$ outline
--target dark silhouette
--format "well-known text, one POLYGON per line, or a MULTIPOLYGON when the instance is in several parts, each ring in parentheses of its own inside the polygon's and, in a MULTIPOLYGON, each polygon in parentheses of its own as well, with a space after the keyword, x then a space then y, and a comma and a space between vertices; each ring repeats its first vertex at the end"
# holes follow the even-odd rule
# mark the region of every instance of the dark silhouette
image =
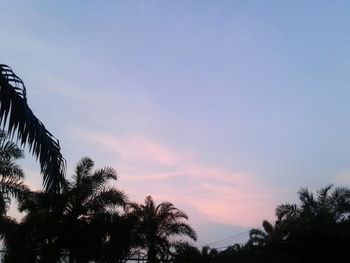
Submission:
POLYGON ((138 244, 142 249, 146 249, 147 253, 148 262, 152 263, 159 262, 163 259, 168 259, 172 254, 170 250, 184 241, 181 240, 176 240, 175 237, 188 237, 196 241, 196 232, 183 220, 188 220, 188 216, 183 212, 175 207, 171 202, 163 202, 158 205, 155 204, 151 196, 147 196, 144 204, 129 204, 130 213, 136 216, 139 220, 136 228, 136 232, 138 244))
POLYGON ((290 253, 297 261, 306 262, 313 260, 323 261, 327 259, 334 262, 347 255, 347 247, 350 242, 350 189, 343 187, 335 188, 331 185, 317 191, 316 195, 303 188, 298 192, 301 203, 299 206, 295 204, 283 204, 277 207, 276 212, 279 221, 285 225, 287 237, 286 247, 290 253))
POLYGON ((264 220, 262 224, 263 228, 263 230, 254 228, 255 229, 250 230, 249 234, 250 236, 249 245, 256 246, 267 247, 278 246, 284 242, 286 235, 282 224, 277 223, 273 224, 266 220, 264 220))
POLYGON ((23 151, 14 143, 10 141, 8 136, 5 132, 0 130, 0 210, 3 214, 7 207, 10 202, 10 195, 15 197, 28 191, 29 190, 23 183, 24 173, 20 166, 15 163, 15 161, 24 157, 23 151))
POLYGON ((189 243, 185 242, 182 243, 176 246, 175 250, 174 263, 183 263, 200 262, 202 257, 201 253, 198 248, 194 246, 189 243))
MULTIPOLYGON (((9 140, 9 136, 4 131, 0 131, 0 235, 5 247, 13 246, 17 243, 20 236, 18 236, 19 232, 19 225, 17 221, 6 214, 11 202, 11 197, 22 198, 29 192, 28 187, 23 184, 24 173, 20 166, 15 161, 24 157, 23 151, 14 143, 9 140)), ((9 254, 14 251, 8 251, 5 256, 5 261, 8 256, 14 256, 9 254)))
POLYGON ((26 91, 23 81, 12 71, 10 67, 0 64, 0 128, 6 128, 9 134, 17 137, 22 146, 28 145, 31 152, 36 156, 40 163, 41 169, 43 176, 43 184, 47 190, 59 193, 61 185, 64 181, 65 169, 65 161, 60 152, 60 148, 58 140, 51 134, 34 114, 27 104, 26 91))
POLYGON ((17 262, 29 263, 40 262, 60 262, 64 260, 71 263, 90 262, 124 262, 128 258, 143 254, 148 263, 168 262, 195 263, 226 263, 230 262, 243 263, 273 263, 340 262, 347 257, 348 246, 350 242, 350 188, 328 186, 312 194, 306 187, 299 190, 300 204, 281 203, 276 209, 276 219, 274 223, 264 220, 261 229, 256 228, 249 230, 250 238, 246 244, 233 244, 225 248, 217 248, 203 247, 201 251, 190 243, 188 239, 196 240, 196 233, 187 222, 188 216, 169 202, 162 202, 157 206, 151 196, 146 197, 144 204, 130 203, 123 192, 107 183, 117 181, 117 174, 111 166, 93 171, 94 162, 89 158, 83 158, 77 165, 71 181, 64 178, 60 183, 60 191, 46 191, 32 192, 23 184, 24 172, 15 162, 24 157, 23 152, 16 144, 10 141, 6 132, 0 130, 0 236, 6 250, 3 261, 8 263, 17 262), (12 196, 18 200, 18 209, 26 215, 19 221, 6 215, 12 196))
POLYGON ((136 233, 135 233, 138 220, 135 216, 128 214, 115 214, 109 222, 108 227, 108 239, 104 240, 104 245, 102 253, 102 262, 122 262, 124 259, 135 256, 132 249, 137 243, 135 239, 136 233))
POLYGON ((63 222, 65 231, 63 232, 62 241, 66 249, 70 255, 70 262, 78 262, 84 259, 97 259, 101 257, 105 239, 109 236, 108 231, 110 225, 119 220, 119 214, 116 208, 124 205, 126 201, 126 195, 121 191, 113 187, 107 185, 108 181, 113 180, 117 180, 117 175, 114 169, 110 167, 92 171, 93 163, 91 159, 87 158, 83 158, 77 165, 73 178, 73 182, 68 182, 67 186, 64 192, 66 199, 63 222))
MULTIPOLYGON (((63 256, 67 256, 70 262, 85 262, 102 258, 105 247, 105 241, 110 237, 109 230, 114 228, 116 223, 122 220, 119 213, 116 209, 125 204, 126 197, 124 193, 113 187, 106 186, 108 181, 117 179, 115 169, 108 167, 94 171, 92 171, 93 163, 91 159, 87 158, 83 158, 78 164, 73 177, 73 181, 66 180, 63 185, 61 193, 58 195, 51 192, 32 192, 20 200, 19 205, 19 210, 27 213, 26 215, 18 226, 21 236, 21 240, 18 240, 16 244, 9 244, 6 249, 10 252, 16 250, 18 254, 27 255, 30 260, 24 262, 38 262, 31 259, 30 255, 34 254, 39 262, 56 262, 63 256)), ((9 257, 9 262, 16 262, 17 258, 13 259, 9 257)))
POLYGON ((264 220, 262 224, 263 229, 252 229, 250 232, 250 239, 246 244, 242 245, 235 244, 226 248, 221 248, 221 251, 204 247, 200 255, 194 250, 190 248, 185 248, 177 250, 175 257, 179 262, 192 262, 205 263, 209 262, 222 263, 230 262, 243 263, 278 263, 283 262, 287 263, 332 262, 343 262, 348 257, 347 253, 350 242, 350 188, 340 187, 334 189, 331 185, 317 191, 316 195, 303 188, 298 192, 301 205, 285 203, 277 207, 276 212, 277 219, 274 224, 264 220))

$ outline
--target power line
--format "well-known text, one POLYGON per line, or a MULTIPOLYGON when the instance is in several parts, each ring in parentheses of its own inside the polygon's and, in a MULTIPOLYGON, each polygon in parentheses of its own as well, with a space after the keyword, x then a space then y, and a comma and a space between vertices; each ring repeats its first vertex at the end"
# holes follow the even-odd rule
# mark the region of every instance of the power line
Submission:
MULTIPOLYGON (((228 246, 214 247, 210 249, 214 249, 219 250, 226 249, 233 246, 234 245, 226 245, 228 246)), ((234 239, 236 241, 241 239, 244 237, 238 237, 240 238, 234 239)))
POLYGON ((212 244, 226 241, 233 239, 242 235, 245 234, 249 233, 249 230, 246 231, 242 232, 241 232, 231 236, 218 240, 211 242, 206 244, 205 246, 212 245, 212 244))
POLYGON ((205 244, 204 246, 208 246, 216 243, 220 243, 226 241, 230 241, 228 240, 234 239, 245 234, 249 233, 249 230, 246 231, 242 232, 241 232, 237 234, 231 236, 218 240, 205 244))

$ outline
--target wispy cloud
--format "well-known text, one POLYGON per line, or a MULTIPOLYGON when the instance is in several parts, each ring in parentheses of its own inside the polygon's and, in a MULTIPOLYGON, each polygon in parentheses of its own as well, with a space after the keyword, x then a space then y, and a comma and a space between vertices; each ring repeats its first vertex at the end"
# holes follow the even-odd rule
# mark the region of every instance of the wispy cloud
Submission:
MULTIPOLYGON (((146 195, 153 195, 157 202, 168 200, 172 202, 178 207, 185 210, 190 216, 193 225, 204 225, 210 223, 215 223, 243 227, 250 227, 259 225, 262 219, 271 219, 276 201, 277 191, 255 175, 247 172, 237 172, 222 168, 211 166, 202 162, 196 154, 187 152, 172 148, 152 138, 142 135, 132 135, 119 137, 106 133, 92 132, 76 128, 69 128, 73 135, 95 147, 96 154, 102 156, 99 151, 110 153, 116 159, 109 164, 117 168, 119 175, 118 187, 122 187, 129 195, 132 200, 142 202, 146 195)), ((38 190, 42 189, 42 177, 38 171, 26 169, 26 183, 31 189, 38 190)), ((18 217, 18 212, 13 210, 12 214, 18 217)), ((347 178, 347 174, 343 174, 342 178, 347 178)))
POLYGON ((155 197, 157 201, 168 200, 173 202, 177 206, 184 209, 196 218, 207 221, 246 227, 258 224, 263 218, 271 218, 274 204, 273 197, 276 191, 256 176, 246 172, 235 172, 207 165, 200 161, 195 154, 181 151, 169 147, 152 138, 140 135, 130 135, 122 138, 118 138, 106 133, 94 133, 76 128, 72 129, 73 133, 85 140, 96 143, 96 146, 117 156, 116 167, 120 174, 120 184, 138 201, 142 201, 144 197, 149 194, 155 197))

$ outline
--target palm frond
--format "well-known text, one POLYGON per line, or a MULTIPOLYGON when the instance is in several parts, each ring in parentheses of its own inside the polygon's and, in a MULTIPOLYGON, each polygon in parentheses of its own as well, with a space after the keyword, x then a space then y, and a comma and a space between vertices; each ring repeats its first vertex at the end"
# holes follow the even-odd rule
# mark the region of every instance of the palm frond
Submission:
POLYGON ((330 202, 334 203, 334 204, 339 202, 340 201, 350 202, 350 188, 344 187, 338 187, 333 190, 333 191, 330 195, 330 202))
POLYGON ((327 201, 330 189, 334 186, 333 185, 329 185, 317 191, 317 202, 320 204, 325 204, 327 201))
POLYGON ((45 197, 46 199, 47 193, 39 192, 29 192, 25 198, 19 198, 19 202, 18 209, 20 212, 26 211, 29 212, 33 211, 37 211, 42 208, 40 204, 45 197))
POLYGON ((167 202, 161 202, 155 209, 155 214, 159 219, 160 221, 164 221, 168 219, 173 220, 175 220, 183 218, 188 219, 188 217, 185 213, 181 211, 172 204, 173 203, 167 202))
POLYGON ((187 223, 181 222, 175 222, 171 224, 170 224, 168 228, 168 232, 164 234, 171 236, 169 235, 174 235, 185 236, 189 237, 195 241, 197 240, 197 235, 193 228, 189 225, 187 223))
POLYGON ((3 159, 9 159, 13 158, 14 159, 19 159, 24 158, 24 155, 22 150, 13 142, 8 139, 10 139, 6 132, 1 130, 0 131, 0 158, 3 159))
POLYGON ((145 204, 143 205, 142 206, 147 209, 151 211, 154 211, 155 209, 155 205, 152 197, 150 195, 146 197, 145 200, 145 204))
POLYGON ((251 245, 265 245, 267 238, 267 236, 265 232, 260 229, 254 228, 249 231, 249 239, 248 243, 251 245))
POLYGON ((141 212, 141 208, 139 204, 135 202, 126 202, 125 206, 124 207, 125 212, 128 214, 134 214, 138 212, 141 212))
POLYGON ((93 211, 98 211, 102 209, 103 211, 106 207, 110 206, 113 207, 118 205, 122 206, 125 205, 127 198, 126 194, 123 192, 114 188, 106 188, 108 189, 104 189, 93 196, 91 198, 87 203, 86 206, 93 211))
POLYGON ((0 64, 0 128, 7 128, 8 133, 12 136, 16 136, 22 146, 29 145, 29 150, 39 161, 41 170, 43 177, 43 184, 47 191, 59 192, 61 184, 64 178, 66 165, 65 160, 61 155, 59 141, 47 130, 43 124, 33 113, 27 103, 26 90, 23 81, 13 72, 11 68, 6 65, 0 64))
POLYGON ((316 205, 316 202, 313 193, 311 192, 306 188, 301 188, 298 192, 299 198, 301 202, 301 206, 306 208, 312 211, 316 205))
POLYGON ((91 178, 87 179, 90 181, 94 191, 96 191, 100 189, 106 184, 108 180, 117 180, 117 174, 114 168, 110 167, 107 167, 96 170, 92 175, 91 178))
POLYGON ((333 190, 328 199, 330 209, 333 214, 336 221, 341 221, 345 220, 347 216, 350 212, 350 188, 344 187, 338 187, 333 190))
POLYGON ((265 237, 267 235, 260 229, 254 228, 249 231, 249 235, 251 238, 255 236, 265 237))
POLYGON ((88 157, 83 157, 78 163, 76 166, 75 170, 75 174, 73 177, 75 180, 77 184, 79 184, 82 178, 85 177, 89 176, 94 165, 94 162, 88 157))
POLYGON ((300 214, 300 210, 296 204, 292 204, 284 203, 286 204, 279 205, 276 209, 276 216, 277 216, 279 220, 295 218, 299 216, 300 214))
POLYGON ((269 221, 265 220, 264 220, 262 224, 264 230, 267 234, 272 235, 274 231, 274 227, 269 221))
POLYGON ((12 178, 23 179, 24 177, 24 172, 21 167, 13 162, 12 160, 8 159, 2 160, 4 159, 0 159, 0 176, 6 178, 12 178))
POLYGON ((28 193, 29 192, 29 188, 20 180, 16 178, 7 177, 2 177, 0 180, 0 192, 2 193, 9 194, 13 196, 18 197, 21 195, 24 195, 28 193))

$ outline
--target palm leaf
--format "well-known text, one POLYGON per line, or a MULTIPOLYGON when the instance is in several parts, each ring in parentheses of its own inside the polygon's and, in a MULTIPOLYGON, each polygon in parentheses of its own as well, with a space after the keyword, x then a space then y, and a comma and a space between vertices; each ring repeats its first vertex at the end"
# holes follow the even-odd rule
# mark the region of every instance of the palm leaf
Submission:
POLYGON ((265 232, 260 229, 254 228, 249 231, 249 239, 248 243, 251 245, 261 245, 261 246, 265 244, 267 239, 267 236, 265 232))
POLYGON ((26 90, 23 81, 17 76, 13 72, 11 68, 5 65, 0 64, 0 128, 7 128, 8 132, 11 136, 16 136, 22 146, 29 145, 29 150, 39 161, 41 170, 43 177, 43 184, 46 189, 50 191, 59 192, 65 173, 66 164, 64 159, 61 155, 59 141, 47 130, 43 124, 33 113, 27 103, 26 90))
POLYGON ((268 235, 272 235, 274 232, 274 226, 269 222, 270 221, 264 220, 262 224, 264 230, 268 235))
POLYGON ((28 193, 29 191, 29 189, 20 179, 16 178, 6 177, 1 177, 0 182, 0 192, 3 193, 7 193, 13 196, 18 197, 21 195, 24 195, 28 193))
POLYGON ((24 173, 20 166, 14 163, 13 161, 9 160, 1 160, 1 157, 0 159, 0 177, 6 177, 22 179, 24 178, 24 173))
POLYGON ((97 193, 87 202, 86 206, 93 211, 96 211, 105 210, 106 207, 113 207, 121 205, 123 206, 126 202, 127 198, 125 193, 115 188, 106 188, 101 191, 97 193))
POLYGON ((17 159, 24 158, 24 156, 23 152, 14 142, 10 141, 9 142, 9 137, 5 131, 0 130, 0 158, 3 159, 10 159, 12 158, 17 159))
POLYGON ((300 210, 296 204, 292 204, 286 203, 279 205, 276 209, 276 216, 277 216, 279 220, 288 219, 292 219, 297 218, 300 214, 301 211, 300 210))
POLYGON ((320 205, 323 205, 327 203, 327 201, 330 189, 334 186, 333 185, 329 185, 317 191, 317 200, 320 205))
POLYGON ((175 235, 189 237, 194 240, 196 241, 197 239, 197 235, 193 228, 189 225, 187 223, 181 222, 175 222, 171 224, 170 224, 164 234, 167 236, 175 235))

